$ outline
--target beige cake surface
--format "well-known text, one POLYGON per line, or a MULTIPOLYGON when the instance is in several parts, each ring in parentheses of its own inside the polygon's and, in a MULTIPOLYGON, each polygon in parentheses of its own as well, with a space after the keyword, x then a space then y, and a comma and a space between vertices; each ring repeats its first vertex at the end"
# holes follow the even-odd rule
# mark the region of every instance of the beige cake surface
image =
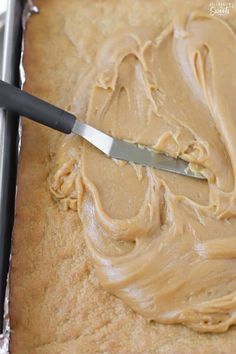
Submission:
MULTIPOLYGON (((173 40, 178 51, 178 37, 188 38, 187 31, 197 32, 194 45, 202 40, 199 19, 206 25, 204 34, 209 42, 197 51, 195 76, 212 107, 222 107, 222 101, 212 102, 212 82, 209 78, 209 64, 205 58, 207 44, 212 45, 213 53, 220 53, 218 43, 210 31, 214 27, 216 35, 220 33, 228 43, 223 58, 228 58, 225 65, 232 64, 234 58, 231 54, 234 32, 236 27, 234 7, 230 8, 229 14, 221 21, 209 16, 210 1, 160 1, 148 0, 138 1, 38 0, 40 14, 31 16, 26 31, 24 64, 26 71, 25 90, 62 108, 74 112, 79 118, 119 137, 151 145, 175 154, 176 150, 199 167, 203 165, 210 182, 195 182, 157 172, 144 172, 143 168, 124 165, 111 161, 107 162, 96 152, 78 138, 61 134, 23 119, 23 133, 18 175, 18 188, 10 280, 11 354, 67 354, 106 353, 110 354, 167 353, 180 354, 194 353, 234 353, 236 342, 235 321, 235 275, 234 217, 234 192, 229 196, 234 184, 234 150, 218 137, 218 131, 225 132, 224 125, 215 130, 211 122, 209 133, 204 129, 197 131, 201 137, 200 156, 186 146, 191 144, 191 137, 184 129, 176 135, 174 128, 163 143, 162 134, 172 123, 174 106, 161 104, 166 100, 161 89, 156 97, 160 107, 160 117, 169 112, 167 124, 160 120, 157 130, 159 139, 154 140, 153 129, 142 134, 145 125, 142 120, 146 111, 150 113, 149 104, 143 99, 142 82, 156 86, 144 64, 155 64, 160 76, 160 87, 172 89, 164 81, 168 72, 163 71, 165 60, 170 61, 169 72, 175 74, 172 58, 165 40, 172 33, 168 24, 174 22, 175 34, 173 40), (155 210, 156 206, 175 205, 175 220, 191 220, 192 229, 199 230, 193 242, 188 233, 181 234, 191 241, 179 244, 179 237, 168 231, 168 210, 160 216, 161 226, 145 211, 140 225, 136 223, 131 230, 116 220, 134 218, 132 213, 139 208, 149 187, 158 189, 158 199, 150 195, 147 210, 155 210), (180 260, 183 252, 188 255, 187 261, 174 263, 171 272, 177 274, 172 280, 173 288, 164 281, 169 275, 159 271, 163 278, 153 279, 155 297, 145 281, 153 275, 151 270, 168 262, 165 240, 157 245, 154 236, 165 230, 168 244, 175 245, 171 257, 180 260), (131 103, 141 117, 136 125, 125 110, 121 109, 125 122, 116 125, 108 124, 116 109, 126 106, 122 93, 138 87, 139 105, 131 95, 131 103), (121 57, 123 62, 118 71, 118 85, 122 88, 119 98, 106 109, 107 113, 100 126, 96 114, 104 108, 102 103, 110 99, 105 92, 112 91, 114 84, 114 64, 121 57), (154 254, 148 252, 150 229, 155 243, 151 244, 152 249, 158 248, 163 263, 154 262, 142 272, 129 275, 131 268, 151 259, 154 254), (130 263, 129 255, 134 246, 134 233, 142 246, 142 234, 146 236, 143 246, 147 248, 147 255, 130 263), (107 242, 102 227, 102 208, 109 214, 109 230, 114 230, 114 240, 107 242), (209 239, 197 224, 192 213, 187 214, 187 208, 198 212, 198 222, 202 219, 209 232, 209 239), (220 334, 198 333, 182 325, 172 323, 182 323, 198 331, 227 332, 220 334), (208 152, 204 143, 204 133, 213 144, 208 152), (123 177, 124 191, 114 193, 123 177), (218 208, 206 209, 213 199, 218 208), (219 150, 214 161, 212 152, 217 145, 219 150), (217 290, 220 301, 211 303, 217 290), (171 195, 185 195, 173 202, 171 195), (223 166, 228 173, 221 174, 218 166, 223 166), (158 294, 158 284, 167 292, 158 294), (134 78, 138 80, 136 87, 129 84, 134 78), (219 239, 224 230, 228 239, 219 239), (98 66, 105 61, 105 72, 98 66), (225 201, 231 201, 230 209, 225 206, 225 201), (118 271, 112 279, 111 269, 118 271), (140 63, 134 63, 134 52, 140 63), (211 293, 206 301, 208 285, 211 293), (174 21, 179 10, 179 22, 174 21), (186 28, 184 18, 190 19, 186 28), (149 47, 156 37, 154 48, 149 47), (187 268, 192 280, 186 277, 187 268), (126 49, 132 47, 132 56, 126 49), (97 184, 97 193, 91 185, 97 184), (167 139, 175 135, 176 141, 167 139), (124 196, 130 203, 123 203, 124 196), (119 271, 121 261, 124 268, 119 271), (147 305, 142 307, 142 299, 147 305), (141 80, 144 71, 147 75, 141 80), (191 201, 184 205, 186 199, 191 201)), ((202 115, 202 125, 210 115, 199 95, 196 101, 202 115)), ((227 80, 231 83, 228 70, 222 75, 220 63, 217 73, 227 89, 227 80)), ((232 107, 229 102, 225 111, 225 122, 230 123, 232 107)), ((185 102, 184 85, 175 101, 185 102)))

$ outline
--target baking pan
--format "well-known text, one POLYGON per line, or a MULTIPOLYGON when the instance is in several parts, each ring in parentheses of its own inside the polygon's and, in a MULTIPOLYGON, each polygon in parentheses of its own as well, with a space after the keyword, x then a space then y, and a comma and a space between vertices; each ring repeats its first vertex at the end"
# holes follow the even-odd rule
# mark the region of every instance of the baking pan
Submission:
MULTIPOLYGON (((3 328, 4 305, 5 299, 6 285, 9 266, 12 227, 14 219, 15 194, 16 190, 16 172, 18 149, 18 119, 13 114, 0 109, 0 331, 2 334, 3 328)), ((19 67, 21 51, 22 33, 22 26, 21 22, 24 3, 24 0, 9 0, 6 17, 3 51, 3 64, 1 76, 3 80, 19 86, 19 67)))

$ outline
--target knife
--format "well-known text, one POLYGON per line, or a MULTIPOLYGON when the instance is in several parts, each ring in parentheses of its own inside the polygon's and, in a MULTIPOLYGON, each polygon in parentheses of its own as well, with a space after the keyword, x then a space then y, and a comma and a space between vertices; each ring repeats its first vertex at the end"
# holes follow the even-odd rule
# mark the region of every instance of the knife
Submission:
POLYGON ((147 148, 134 143, 130 143, 120 139, 116 139, 93 127, 77 120, 74 115, 27 93, 5 82, 0 80, 0 106, 6 109, 17 113, 34 121, 66 134, 74 133, 82 137, 106 155, 111 158, 122 160, 178 174, 199 179, 205 179, 204 175, 190 171, 188 163, 180 158, 174 158, 161 153, 154 152, 147 148))

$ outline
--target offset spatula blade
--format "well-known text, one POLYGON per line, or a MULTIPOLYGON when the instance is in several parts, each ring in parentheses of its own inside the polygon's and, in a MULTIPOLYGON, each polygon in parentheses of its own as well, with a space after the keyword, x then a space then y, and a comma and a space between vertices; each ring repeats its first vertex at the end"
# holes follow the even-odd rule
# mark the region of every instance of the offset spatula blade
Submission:
POLYGON ((188 162, 185 161, 179 158, 174 158, 161 153, 158 153, 151 151, 136 144, 117 139, 115 139, 108 135, 86 124, 76 121, 72 130, 72 132, 81 136, 109 157, 134 163, 166 171, 183 175, 189 177, 200 179, 205 179, 205 177, 199 173, 195 173, 191 171, 188 167, 188 162))

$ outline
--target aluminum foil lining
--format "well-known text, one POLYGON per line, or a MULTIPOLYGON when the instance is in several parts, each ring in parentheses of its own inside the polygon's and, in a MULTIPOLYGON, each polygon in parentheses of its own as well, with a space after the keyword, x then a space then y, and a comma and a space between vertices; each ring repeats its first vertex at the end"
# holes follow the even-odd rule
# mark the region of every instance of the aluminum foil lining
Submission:
MULTIPOLYGON (((4 309, 4 323, 3 334, 0 334, 0 354, 9 354, 9 344, 11 328, 10 326, 9 307, 9 275, 8 275, 6 291, 4 309)), ((23 35, 25 30, 27 22, 29 18, 32 14, 39 13, 39 9, 37 7, 34 3, 34 0, 26 0, 25 6, 23 11, 22 20, 23 35)), ((20 77, 20 82, 21 88, 24 84, 25 80, 25 73, 23 65, 24 47, 24 34, 22 40, 21 52, 19 69, 20 77)), ((19 138, 18 153, 19 155, 21 145, 21 141, 22 131, 21 120, 19 123, 19 138)), ((16 194, 17 192, 17 186, 16 188, 16 194)), ((11 255, 10 260, 11 262, 11 255)))

